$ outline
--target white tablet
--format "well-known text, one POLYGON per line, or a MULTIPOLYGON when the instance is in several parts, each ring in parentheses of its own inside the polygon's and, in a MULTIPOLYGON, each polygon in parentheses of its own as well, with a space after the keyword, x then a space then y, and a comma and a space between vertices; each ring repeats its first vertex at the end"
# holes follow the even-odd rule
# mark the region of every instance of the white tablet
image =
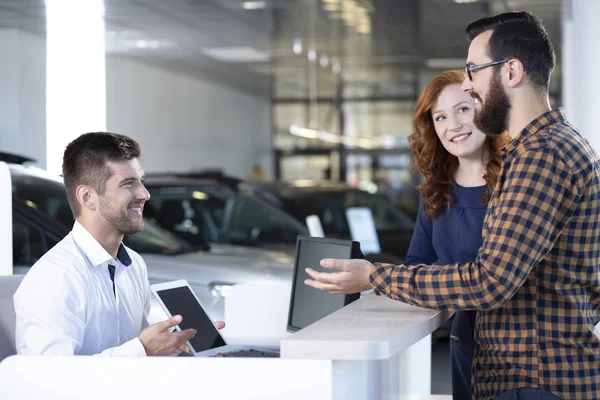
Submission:
POLYGON ((199 301, 186 280, 178 280, 157 284, 151 285, 151 289, 153 294, 169 317, 176 315, 182 315, 182 322, 176 327, 179 331, 191 328, 195 329, 197 333, 187 344, 193 354, 197 356, 201 353, 208 355, 224 350, 223 346, 227 346, 225 341, 212 321, 202 307, 199 301))

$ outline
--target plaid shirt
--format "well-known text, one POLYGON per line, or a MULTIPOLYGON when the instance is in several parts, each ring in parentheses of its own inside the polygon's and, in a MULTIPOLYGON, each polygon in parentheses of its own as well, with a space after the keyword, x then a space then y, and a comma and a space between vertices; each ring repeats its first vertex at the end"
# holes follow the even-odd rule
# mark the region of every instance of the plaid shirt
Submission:
POLYGON ((492 399, 504 391, 519 387, 541 388, 567 400, 600 399, 600 336, 593 327, 600 321, 600 161, 597 154, 575 128, 568 123, 562 108, 547 112, 532 122, 503 149, 503 167, 486 213, 483 229, 484 240, 475 262, 441 266, 396 266, 388 264, 375 264, 371 273, 371 283, 377 293, 418 306, 443 310, 478 310, 476 329, 476 345, 473 369, 474 399, 492 399))

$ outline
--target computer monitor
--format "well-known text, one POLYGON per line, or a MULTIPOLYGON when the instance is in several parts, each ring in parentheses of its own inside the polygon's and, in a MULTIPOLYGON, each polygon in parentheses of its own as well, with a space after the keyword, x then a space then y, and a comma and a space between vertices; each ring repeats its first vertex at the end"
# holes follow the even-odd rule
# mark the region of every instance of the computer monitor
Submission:
POLYGON ((305 268, 309 267, 315 270, 333 272, 320 266, 320 261, 325 258, 349 259, 354 258, 364 258, 360 248, 360 243, 350 240, 344 240, 312 237, 299 235, 297 239, 296 252, 287 327, 288 332, 295 332, 319 320, 359 298, 361 293, 348 295, 340 294, 333 295, 305 285, 303 281, 311 277, 306 273, 305 268))

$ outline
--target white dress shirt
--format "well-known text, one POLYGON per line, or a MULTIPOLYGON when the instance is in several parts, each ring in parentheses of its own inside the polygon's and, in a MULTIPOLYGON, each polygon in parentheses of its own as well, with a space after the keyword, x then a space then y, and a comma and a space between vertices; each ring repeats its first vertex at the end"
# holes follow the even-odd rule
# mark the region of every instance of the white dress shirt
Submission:
POLYGON ((151 295, 145 263, 138 254, 122 245, 119 249, 117 259, 112 258, 94 237, 79 223, 75 222, 73 229, 64 239, 42 257, 28 272, 14 296, 16 316, 16 345, 18 354, 33 355, 77 355, 146 356, 145 350, 137 336, 148 325, 147 318, 150 309, 151 295), (115 294, 107 265, 115 265, 115 294))

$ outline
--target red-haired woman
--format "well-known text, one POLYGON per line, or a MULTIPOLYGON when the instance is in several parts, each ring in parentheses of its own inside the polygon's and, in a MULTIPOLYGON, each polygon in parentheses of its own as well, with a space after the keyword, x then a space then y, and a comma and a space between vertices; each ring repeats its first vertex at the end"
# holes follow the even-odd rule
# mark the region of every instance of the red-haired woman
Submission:
MULTIPOLYGON (((511 139, 508 134, 493 137, 484 135, 472 124, 476 107, 474 99, 460 88, 465 76, 463 71, 446 71, 430 81, 416 102, 413 124, 415 132, 409 136, 409 142, 415 157, 417 167, 426 179, 418 188, 421 193, 417 222, 406 259, 405 265, 463 263, 475 260, 482 241, 482 225, 488 202, 492 193, 501 167, 500 148, 511 139)), ((474 334, 476 311, 460 311, 455 314, 451 332, 453 399, 471 399, 471 368, 475 343, 474 334)))

